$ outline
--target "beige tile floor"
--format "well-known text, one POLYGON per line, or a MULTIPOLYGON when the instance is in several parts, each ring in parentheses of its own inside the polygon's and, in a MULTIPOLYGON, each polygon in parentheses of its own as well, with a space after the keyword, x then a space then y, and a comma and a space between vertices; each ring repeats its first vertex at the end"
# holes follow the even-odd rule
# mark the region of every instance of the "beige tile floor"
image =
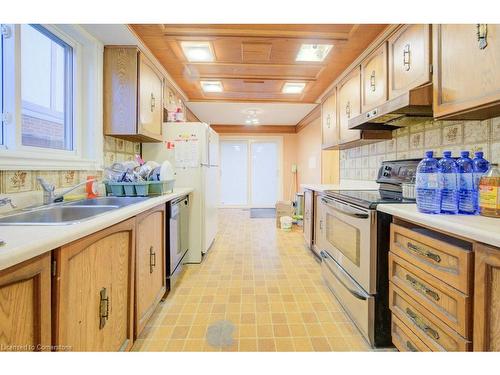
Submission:
POLYGON ((320 265, 309 250, 305 249, 301 230, 286 233, 275 228, 275 219, 249 219, 249 211, 235 209, 220 210, 219 234, 201 265, 188 265, 177 287, 158 308, 133 347, 135 351, 364 351, 370 348, 321 280, 320 265), (211 346, 207 340, 207 328, 221 320, 230 321, 234 326, 232 346, 211 346))

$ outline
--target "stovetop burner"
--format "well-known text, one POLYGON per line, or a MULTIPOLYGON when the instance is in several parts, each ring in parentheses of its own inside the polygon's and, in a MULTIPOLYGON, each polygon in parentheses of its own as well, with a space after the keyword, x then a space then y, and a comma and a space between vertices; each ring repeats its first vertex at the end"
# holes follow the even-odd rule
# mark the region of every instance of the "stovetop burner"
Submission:
POLYGON ((327 195, 340 200, 366 208, 375 209, 378 204, 385 203, 414 203, 414 201, 405 199, 402 197, 402 193, 398 192, 382 190, 332 190, 324 192, 327 195))

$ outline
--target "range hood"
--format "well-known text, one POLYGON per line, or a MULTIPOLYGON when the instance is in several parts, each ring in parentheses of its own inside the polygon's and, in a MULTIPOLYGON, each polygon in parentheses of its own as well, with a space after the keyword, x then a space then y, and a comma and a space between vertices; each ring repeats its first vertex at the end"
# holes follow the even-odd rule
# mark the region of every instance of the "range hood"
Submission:
POLYGON ((432 102, 433 100, 432 83, 426 85, 413 89, 393 99, 386 102, 373 110, 363 113, 349 120, 348 125, 349 129, 370 130, 393 130, 401 127, 408 126, 414 123, 420 122, 424 119, 433 118, 432 102))

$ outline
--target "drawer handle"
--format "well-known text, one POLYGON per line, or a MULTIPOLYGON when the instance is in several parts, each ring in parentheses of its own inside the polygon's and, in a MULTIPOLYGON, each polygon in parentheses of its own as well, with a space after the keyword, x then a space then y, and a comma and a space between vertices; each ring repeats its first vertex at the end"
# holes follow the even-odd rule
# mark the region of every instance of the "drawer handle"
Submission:
POLYGON ((440 299, 439 294, 430 289, 425 285, 417 280, 411 276, 407 274, 406 276, 406 280, 410 282, 411 285, 414 289, 427 295, 434 299, 435 301, 439 301, 440 299))
POLYGON ((406 71, 409 71, 411 67, 410 58, 411 57, 410 50, 410 44, 406 44, 403 50, 403 65, 406 71))
POLYGON ((414 352, 418 352, 418 350, 410 341, 406 341, 406 346, 409 351, 414 352))
POLYGON ((417 254, 431 259, 436 262, 439 263, 441 262, 441 258, 439 255, 423 249, 420 247, 408 241, 407 244, 407 248, 417 254))
POLYGON ((488 44, 487 39, 487 24, 477 24, 477 38, 479 49, 484 49, 486 48, 488 44))
POLYGON ((406 308, 406 312, 409 317, 414 323, 417 327, 424 331, 427 335, 431 336, 434 340, 439 340, 440 337, 438 332, 424 323, 420 317, 414 312, 409 308, 406 308))
POLYGON ((107 289, 103 287, 100 291, 100 298, 99 319, 100 317, 99 329, 103 329, 109 317, 109 298, 107 295, 107 289))
POLYGON ((154 249, 152 245, 150 248, 150 273, 153 273, 153 269, 156 265, 156 252, 155 254, 154 249))
POLYGON ((372 92, 375 92, 376 88, 376 83, 375 78, 376 74, 374 70, 373 70, 370 76, 370 87, 372 92))

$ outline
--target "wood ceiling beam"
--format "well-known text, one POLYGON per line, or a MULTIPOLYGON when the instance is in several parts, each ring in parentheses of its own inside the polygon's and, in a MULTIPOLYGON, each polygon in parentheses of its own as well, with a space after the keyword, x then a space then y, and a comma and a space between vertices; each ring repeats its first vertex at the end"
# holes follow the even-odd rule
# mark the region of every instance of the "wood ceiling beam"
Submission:
POLYGON ((268 134, 272 133, 279 134, 294 134, 296 130, 296 125, 257 125, 255 126, 239 125, 211 124, 211 128, 213 128, 217 133, 222 134, 231 134, 254 133, 264 133, 268 134))
MULTIPOLYGON (((318 80, 315 78, 308 77, 289 75, 278 76, 258 75, 242 75, 240 76, 224 74, 203 74, 201 75, 196 75, 195 79, 204 80, 233 80, 256 81, 284 81, 289 80, 308 82, 315 82, 318 80)), ((262 83, 260 82, 245 82, 248 83, 262 83)))
POLYGON ((349 33, 337 32, 312 31, 290 30, 279 30, 255 29, 242 28, 240 29, 228 28, 210 28, 203 27, 189 28, 163 25, 163 35, 166 37, 181 37, 179 36, 210 38, 218 37, 233 38, 283 38, 316 41, 314 40, 329 41, 347 41, 349 38, 349 33))
POLYGON ((190 98, 188 102, 205 102, 209 101, 224 102, 243 103, 257 102, 281 102, 289 104, 318 104, 314 102, 301 101, 294 98, 286 99, 288 98, 274 98, 270 99, 256 98, 234 99, 229 98, 211 97, 204 97, 202 98, 190 98))

